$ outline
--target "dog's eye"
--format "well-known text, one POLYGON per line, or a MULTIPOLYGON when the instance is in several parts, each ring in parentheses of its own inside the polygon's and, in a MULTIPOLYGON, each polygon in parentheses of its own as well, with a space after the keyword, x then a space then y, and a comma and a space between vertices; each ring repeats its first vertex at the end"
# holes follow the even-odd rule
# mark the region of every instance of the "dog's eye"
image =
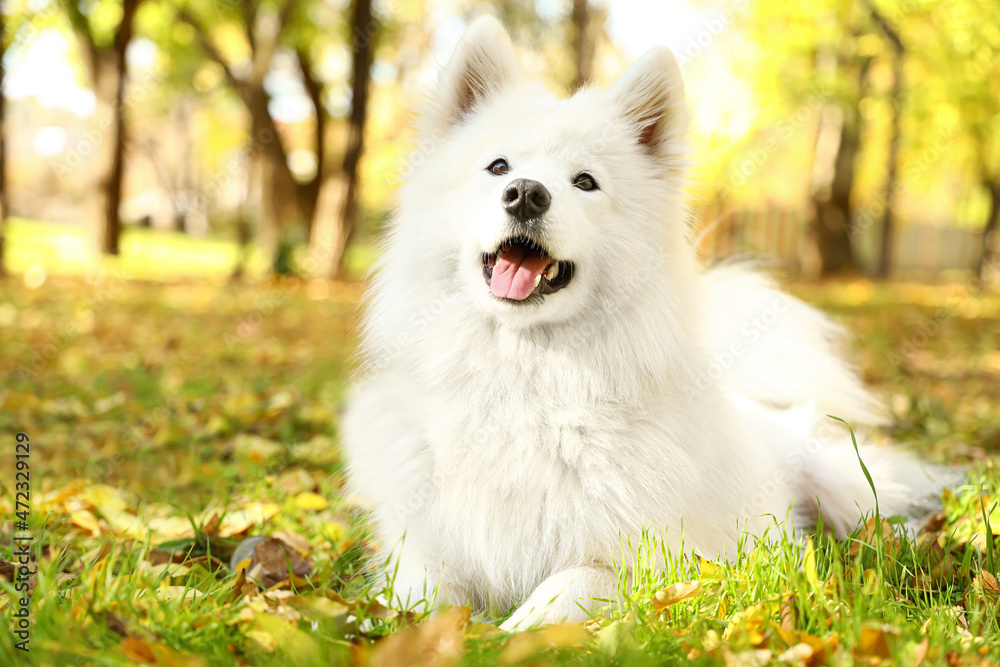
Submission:
POLYGON ((573 182, 574 186, 582 190, 587 191, 598 190, 598 185, 596 181, 589 173, 583 172, 578 175, 573 182))
POLYGON ((509 172, 510 168, 506 160, 502 158, 499 158, 492 162, 487 168, 488 171, 495 175, 503 175, 509 172))

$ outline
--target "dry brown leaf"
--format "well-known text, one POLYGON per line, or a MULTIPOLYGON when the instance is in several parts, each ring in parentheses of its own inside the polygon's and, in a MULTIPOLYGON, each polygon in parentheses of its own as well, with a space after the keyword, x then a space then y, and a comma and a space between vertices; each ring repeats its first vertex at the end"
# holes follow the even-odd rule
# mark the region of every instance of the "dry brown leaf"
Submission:
POLYGON ((130 660, 142 664, 157 664, 157 658, 152 648, 149 643, 143 640, 129 637, 123 640, 119 645, 121 649, 130 660))
POLYGON ((920 666, 926 657, 929 649, 929 639, 925 637, 914 649, 914 667, 920 667, 920 666))
POLYGON ((298 467, 294 467, 283 473, 278 479, 276 483, 276 487, 284 491, 290 495, 300 493, 306 491, 314 491, 318 488, 316 482, 310 474, 302 468, 298 467))
POLYGON ((226 603, 234 603, 244 598, 257 594, 260 588, 254 583, 247 580, 247 572, 245 567, 237 570, 236 578, 230 587, 230 593, 226 600, 226 603))
POLYGON ((451 667, 460 663, 464 650, 464 640, 463 633, 470 620, 471 612, 468 608, 460 607, 448 610, 417 626, 407 628, 380 643, 371 661, 372 667, 395 667, 399 665, 423 665, 429 667, 451 667))
POLYGON ((522 662, 534 655, 548 649, 557 649, 580 645, 589 642, 592 637, 591 633, 581 625, 560 624, 545 627, 538 630, 518 633, 510 638, 505 644, 499 660, 500 664, 508 665, 522 662))
POLYGON ((944 526, 947 520, 947 516, 944 510, 940 510, 929 518, 921 530, 921 533, 935 533, 941 530, 944 526))
POLYGON ((784 630, 794 630, 796 622, 796 614, 793 594, 788 594, 781 603, 780 614, 780 627, 784 630))
POLYGON ((799 643, 791 646, 777 657, 777 661, 798 664, 803 664, 810 665, 814 664, 814 658, 817 652, 813 647, 806 643, 799 643))
POLYGON ((681 602, 693 599, 701 593, 702 585, 699 581, 688 581, 673 584, 655 593, 651 600, 651 606, 653 610, 658 612, 681 602))
POLYGON ((865 658, 872 657, 880 659, 886 659, 892 656, 890 644, 901 634, 899 630, 887 625, 868 624, 862 627, 860 636, 854 650, 855 656, 865 658))
POLYGON ((222 516, 219 512, 215 512, 204 524, 201 530, 202 533, 209 535, 217 535, 221 521, 222 516))
POLYGON ((894 533, 892 524, 885 520, 880 521, 874 517, 870 517, 862 527, 856 539, 852 541, 848 553, 853 556, 859 555, 863 545, 875 546, 881 538, 885 553, 891 556, 898 551, 900 544, 894 533))
POLYGON ((304 557, 299 550, 274 537, 268 537, 254 548, 254 566, 248 576, 257 579, 264 587, 269 589, 279 582, 285 582, 290 578, 304 578, 310 570, 312 564, 310 559, 304 557))
POLYGON ((307 539, 300 535, 283 531, 276 531, 272 536, 284 542, 288 545, 300 551, 304 556, 308 556, 311 552, 312 548, 307 539))

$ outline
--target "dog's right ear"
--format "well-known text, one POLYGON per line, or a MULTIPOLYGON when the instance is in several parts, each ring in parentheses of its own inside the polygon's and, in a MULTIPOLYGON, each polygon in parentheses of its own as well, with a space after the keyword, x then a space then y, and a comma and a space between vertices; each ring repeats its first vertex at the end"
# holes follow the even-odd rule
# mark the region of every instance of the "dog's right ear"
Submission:
POLYGON ((485 15, 473 22, 457 47, 448 65, 441 74, 437 89, 425 119, 435 131, 446 131, 463 120, 488 98, 521 77, 521 72, 512 43, 506 31, 498 20, 485 15))
POLYGON ((688 128, 688 112, 685 100, 683 80, 679 64, 675 56, 664 46, 650 51, 629 68, 611 90, 621 114, 631 123, 638 145, 648 154, 657 158, 672 158, 684 153, 682 144, 688 128))

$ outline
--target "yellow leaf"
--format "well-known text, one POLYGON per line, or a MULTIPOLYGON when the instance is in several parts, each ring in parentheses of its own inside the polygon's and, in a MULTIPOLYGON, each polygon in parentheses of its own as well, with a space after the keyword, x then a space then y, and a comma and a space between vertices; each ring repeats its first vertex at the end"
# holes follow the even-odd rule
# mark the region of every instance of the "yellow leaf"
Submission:
POLYGON ((262 630, 252 629, 246 632, 246 636, 259 644, 266 652, 271 653, 276 652, 278 645, 277 641, 272 635, 262 630))
POLYGON ((100 511, 109 510, 117 510, 121 511, 127 509, 128 504, 119 494, 118 490, 106 485, 93 485, 79 492, 77 497, 100 511))
POLYGON ((184 565, 169 562, 156 565, 150 565, 143 563, 146 567, 141 569, 146 569, 153 580, 159 580, 162 576, 166 580, 173 578, 186 576, 190 572, 190 568, 184 565))
POLYGON ((194 588, 190 588, 182 586, 162 586, 157 588, 155 592, 158 599, 166 601, 170 601, 178 599, 182 599, 185 606, 190 605, 194 600, 203 595, 202 591, 194 588))
POLYGON ((726 663, 726 667, 763 667, 769 663, 773 656, 772 650, 764 649, 755 649, 732 654, 727 656, 726 663))
POLYGON ((323 510, 329 508, 329 502, 322 496, 313 492, 302 492, 295 496, 294 503, 297 508, 303 510, 323 510))
POLYGON ((651 606, 654 611, 662 611, 668 607, 696 597, 701 593, 702 587, 700 581, 688 581, 675 583, 655 593, 651 601, 651 606))
POLYGON ((338 542, 345 536, 346 532, 345 526, 340 523, 326 523, 321 526, 320 531, 322 536, 326 539, 332 542, 338 542))
POLYGON ((802 565, 803 571, 807 581, 813 589, 819 589, 819 581, 816 563, 815 550, 813 542, 811 538, 807 538, 804 556, 802 565))
POLYGON ((293 664, 313 664, 320 655, 319 647, 311 635, 299 629, 286 619, 276 617, 266 613, 257 613, 255 617, 254 627, 251 632, 255 631, 263 633, 260 637, 252 636, 266 648, 270 645, 276 646, 292 660, 293 664), (273 643, 269 644, 264 643, 269 636, 273 643))
POLYGON ((510 638, 506 643, 499 659, 500 664, 508 665, 519 663, 542 651, 552 648, 564 648, 585 643, 591 640, 591 634, 581 625, 572 625, 562 624, 549 626, 538 630, 518 633, 510 638))
POLYGON ((287 604, 297 609, 306 620, 316 620, 322 618, 336 618, 344 616, 352 610, 352 606, 336 600, 316 595, 304 596, 300 595, 287 600, 287 604))
POLYGON ((471 624, 466 630, 466 634, 470 639, 493 638, 506 634, 495 625, 486 623, 471 624))
POLYGON ((862 628, 860 637, 854 649, 855 657, 873 657, 883 660, 891 657, 890 643, 896 637, 900 635, 900 630, 887 625, 867 624, 862 628))
POLYGON ((100 523, 94 514, 88 510, 83 509, 79 510, 75 510, 70 513, 70 520, 77 527, 87 531, 92 535, 99 535, 101 531, 100 523))
POLYGON ((862 591, 864 595, 872 595, 876 592, 879 583, 877 574, 874 569, 868 568, 863 573, 864 581, 862 591))
POLYGON ((716 563, 703 559, 699 557, 698 560, 700 576, 701 580, 714 581, 723 579, 723 567, 716 563))
POLYGON ((253 560, 253 556, 251 555, 235 564, 233 568, 233 572, 241 572, 245 573, 249 568, 253 560))
POLYGON ((272 503, 252 502, 242 509, 226 514, 219 527, 218 532, 219 537, 231 537, 245 532, 252 527, 260 524, 276 515, 279 510, 278 506, 272 503))
POLYGON ((584 628, 580 625, 574 624, 558 624, 545 627, 537 631, 538 637, 550 648, 563 648, 577 645, 588 642, 591 638, 591 634, 584 628))
POLYGON ((133 662, 141 664, 156 664, 157 660, 156 656, 148 642, 137 638, 127 637, 121 643, 119 647, 129 659, 133 662))
POLYGON ((155 542, 167 542, 182 538, 195 536, 191 523, 187 518, 175 517, 157 517, 149 520, 149 529, 151 533, 151 539, 155 542))

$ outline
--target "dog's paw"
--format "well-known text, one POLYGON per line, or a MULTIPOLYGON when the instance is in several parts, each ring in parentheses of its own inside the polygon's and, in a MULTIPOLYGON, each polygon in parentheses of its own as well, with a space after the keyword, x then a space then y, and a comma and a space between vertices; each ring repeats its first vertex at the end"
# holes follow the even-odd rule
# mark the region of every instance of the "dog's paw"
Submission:
POLYGON ((503 631, 516 632, 544 625, 564 623, 579 623, 588 619, 592 614, 608 604, 606 600, 614 598, 617 587, 617 576, 606 568, 588 567, 578 567, 559 572, 549 577, 538 586, 529 597, 500 627, 503 631))
POLYGON ((586 621, 590 615, 582 608, 577 600, 569 600, 564 595, 543 606, 538 606, 532 603, 530 599, 518 608, 514 612, 505 622, 500 625, 500 629, 506 632, 519 632, 546 625, 566 623, 580 623, 586 621))

